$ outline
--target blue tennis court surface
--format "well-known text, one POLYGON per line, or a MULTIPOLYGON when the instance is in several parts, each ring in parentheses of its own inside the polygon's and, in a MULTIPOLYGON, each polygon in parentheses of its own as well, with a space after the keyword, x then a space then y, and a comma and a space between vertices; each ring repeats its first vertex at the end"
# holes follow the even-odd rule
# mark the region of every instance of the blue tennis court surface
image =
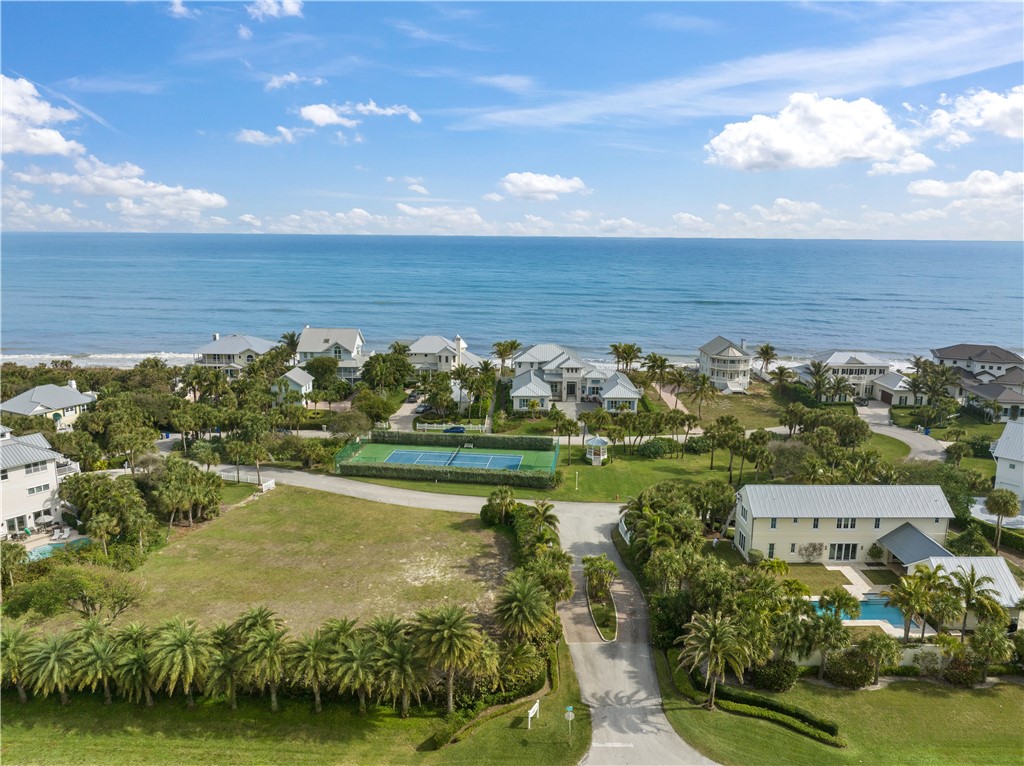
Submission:
POLYGON ((394 450, 383 462, 412 465, 447 466, 499 470, 518 470, 523 460, 523 456, 511 455, 496 455, 473 452, 447 452, 404 450, 394 450))

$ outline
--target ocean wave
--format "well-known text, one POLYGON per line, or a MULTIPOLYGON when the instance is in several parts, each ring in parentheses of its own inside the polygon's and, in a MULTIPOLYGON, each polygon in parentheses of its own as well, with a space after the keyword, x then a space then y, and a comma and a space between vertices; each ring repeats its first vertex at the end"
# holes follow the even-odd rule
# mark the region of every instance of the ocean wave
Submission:
POLYGON ((0 363, 12 362, 24 366, 49 365, 52 361, 69 360, 75 365, 81 367, 110 367, 128 369, 136 366, 144 359, 156 357, 160 359, 170 366, 180 366, 192 363, 196 357, 190 353, 160 351, 145 353, 87 353, 65 354, 0 354, 0 363))

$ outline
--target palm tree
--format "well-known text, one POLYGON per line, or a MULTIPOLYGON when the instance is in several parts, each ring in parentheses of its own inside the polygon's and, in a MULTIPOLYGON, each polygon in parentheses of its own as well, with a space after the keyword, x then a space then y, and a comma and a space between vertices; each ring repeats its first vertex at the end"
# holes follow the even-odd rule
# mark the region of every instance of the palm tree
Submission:
POLYGON ((546 499, 538 499, 534 501, 533 507, 530 511, 535 522, 542 528, 546 527, 557 533, 559 524, 559 520, 554 511, 554 505, 546 499))
POLYGON ((212 695, 224 694, 232 710, 237 710, 237 687, 246 670, 247 657, 242 650, 235 632, 229 624, 221 622, 210 633, 213 651, 207 672, 205 687, 206 693, 212 695))
POLYGON ((294 331, 285 331, 280 337, 280 343, 285 349, 287 351, 289 360, 293 359, 297 352, 300 338, 298 333, 294 331))
POLYGON ((503 525, 507 523, 516 505, 514 493, 511 487, 507 486, 500 486, 489 494, 487 505, 498 515, 499 523, 503 525))
POLYGON ((822 679, 826 670, 828 655, 849 645, 850 641, 850 634, 848 630, 843 624, 841 616, 831 613, 819 613, 811 617, 805 633, 805 643, 801 653, 807 657, 815 648, 820 652, 821 658, 817 678, 822 679))
POLYGON ((321 628, 325 638, 330 646, 339 648, 344 641, 354 634, 358 621, 354 619, 340 618, 331 618, 326 621, 321 628))
POLYGON ((498 622, 507 637, 514 640, 536 641, 549 631, 554 621, 554 616, 549 595, 537 577, 531 573, 518 568, 509 574, 499 592, 495 608, 495 614, 498 622))
POLYGON ((902 658, 902 650, 897 640, 887 634, 879 632, 872 632, 859 643, 860 650, 870 659, 874 670, 874 683, 878 684, 881 667, 895 666, 902 658))
POLYGON ((314 712, 318 714, 322 711, 321 696, 321 687, 330 680, 331 645, 324 631, 318 628, 312 632, 303 635, 289 644, 286 651, 286 660, 287 674, 295 683, 312 689, 314 697, 314 712))
POLYGON ((689 384, 688 393, 692 402, 696 403, 698 410, 697 416, 699 421, 702 416, 702 408, 703 404, 712 402, 718 395, 719 391, 710 377, 704 374, 699 374, 692 377, 689 384))
POLYGON ((969 645, 982 664, 982 679, 987 678, 989 665, 994 662, 1005 662, 1013 656, 1013 644, 1007 636, 1005 625, 997 622, 990 622, 977 627, 971 637, 969 645))
POLYGON ((91 691, 95 691, 98 685, 102 685, 104 694, 104 701, 108 706, 112 701, 110 682, 115 676, 115 661, 118 655, 117 646, 109 636, 95 636, 81 645, 78 665, 75 670, 75 680, 78 687, 82 689, 88 687, 91 691))
POLYGON ((243 648, 246 664, 252 679, 260 690, 269 687, 272 712, 278 712, 277 689, 285 674, 285 660, 288 647, 287 627, 258 627, 250 633, 243 648))
POLYGON ((768 365, 778 360, 778 355, 775 348, 769 343, 765 343, 757 348, 755 358, 761 362, 761 373, 762 377, 766 377, 768 365))
POLYGON ((666 374, 665 379, 671 386, 675 397, 675 407, 678 407, 679 401, 679 397, 687 387, 692 376, 692 372, 682 367, 671 367, 666 374))
POLYGON ((239 615, 230 627, 239 645, 245 644, 249 637, 258 629, 278 628, 282 626, 282 622, 275 612, 263 604, 249 609, 239 615))
POLYGON ((792 369, 779 365, 774 368, 768 376, 771 382, 776 388, 776 392, 780 395, 786 385, 792 383, 797 379, 797 375, 792 369))
POLYGON ((582 562, 585 576, 592 596, 597 599, 603 599, 608 596, 611 584, 618 573, 616 565, 604 553, 599 556, 584 556, 582 562))
POLYGON ((15 572, 19 572, 28 563, 28 556, 26 548, 19 543, 7 540, 0 542, 0 571, 2 571, 2 579, 7 579, 10 586, 14 585, 15 572))
POLYGON ((988 513, 997 516, 997 526, 995 542, 995 550, 998 555, 1004 518, 1014 518, 1020 514, 1021 508, 1021 500, 1011 490, 1000 488, 991 491, 985 501, 985 506, 988 513))
POLYGON ((902 576, 898 582, 887 589, 882 591, 880 595, 886 599, 886 605, 897 609, 904 615, 904 630, 903 643, 908 644, 911 625, 914 616, 921 614, 925 611, 927 603, 927 595, 920 580, 912 577, 902 576))
POLYGON ((366 630, 374 639, 381 648, 408 634, 410 627, 409 623, 403 618, 393 614, 374 617, 366 626, 366 630))
POLYGON ((817 360, 811 360, 808 365, 808 375, 810 379, 810 388, 816 402, 820 402, 825 392, 828 382, 828 369, 824 362, 817 360))
POLYGON ((147 707, 154 706, 152 694, 155 687, 155 680, 150 653, 146 645, 126 643, 119 645, 119 650, 114 662, 114 676, 120 694, 134 703, 144 700, 147 707))
POLYGON ((28 653, 36 640, 35 636, 20 623, 9 618, 4 620, 0 630, 0 677, 5 685, 12 684, 16 687, 18 692, 19 702, 23 703, 27 702, 27 695, 25 689, 28 653))
POLYGON ((120 526, 118 518, 109 513, 99 513, 92 517, 87 523, 88 534, 93 538, 100 540, 105 557, 109 556, 107 545, 108 541, 120 533, 120 526))
POLYGON ((964 613, 961 628, 960 643, 964 643, 969 612, 977 609, 983 601, 990 600, 998 595, 998 590, 986 586, 995 584, 994 579, 988 576, 978 575, 973 563, 967 571, 958 569, 950 573, 954 591, 962 602, 964 613))
POLYGON ((367 710, 366 700, 376 682, 377 647, 375 641, 369 636, 356 634, 346 639, 332 658, 332 668, 339 690, 350 690, 357 695, 359 702, 359 714, 365 717, 367 710))
POLYGON ((400 718, 407 718, 409 714, 410 700, 412 695, 418 696, 427 686, 427 666, 421 653, 417 651, 416 643, 408 636, 403 634, 388 644, 380 648, 378 663, 378 682, 383 692, 395 701, 401 700, 400 718))
POLYGON ((414 639, 428 661, 445 673, 447 693, 447 711, 450 715, 454 710, 454 680, 456 672, 469 666, 473 660, 481 641, 478 627, 471 619, 465 607, 452 604, 447 604, 435 609, 421 611, 417 614, 412 633, 414 639))
POLYGON ((25 676, 31 680, 33 691, 44 696, 48 696, 55 691, 59 693, 62 705, 66 705, 70 702, 66 691, 73 685, 80 654, 80 647, 73 634, 66 632, 57 632, 45 636, 28 646, 25 653, 25 676))
POLYGON ((706 664, 705 683, 710 685, 708 708, 714 710, 715 694, 718 681, 725 679, 726 670, 730 668, 739 678, 750 663, 750 646, 739 627, 731 618, 717 611, 714 615, 698 614, 684 628, 685 633, 674 641, 683 646, 678 657, 677 669, 684 669, 688 672, 706 664))
POLYGON ((819 600, 819 609, 823 612, 837 616, 841 619, 856 620, 860 615, 861 609, 859 600, 845 589, 837 586, 822 590, 819 600))
POLYGON ((499 374, 503 374, 506 360, 511 360, 515 353, 521 346, 518 340, 511 339, 494 343, 492 347, 494 354, 498 357, 500 365, 499 374))
POLYGON ((622 344, 620 351, 622 356, 622 360, 625 371, 629 372, 634 364, 640 360, 643 354, 641 347, 634 343, 622 344))
POLYGON ((528 399, 527 402, 527 409, 529 410, 531 419, 536 419, 536 414, 540 407, 540 402, 536 399, 528 399))
POLYGON ((672 366, 664 356, 650 351, 644 359, 644 367, 647 372, 658 385, 660 390, 664 388, 666 377, 672 366))
POLYGON ((832 376, 827 383, 826 391, 831 401, 841 400, 845 396, 851 396, 855 393, 855 389, 853 385, 846 376, 832 376))
POLYGON ((152 659, 156 688, 165 688, 171 697, 179 686, 186 696, 188 708, 194 707, 193 689, 201 687, 212 652, 210 637, 200 629, 195 621, 175 618, 162 624, 158 629, 151 645, 152 659))

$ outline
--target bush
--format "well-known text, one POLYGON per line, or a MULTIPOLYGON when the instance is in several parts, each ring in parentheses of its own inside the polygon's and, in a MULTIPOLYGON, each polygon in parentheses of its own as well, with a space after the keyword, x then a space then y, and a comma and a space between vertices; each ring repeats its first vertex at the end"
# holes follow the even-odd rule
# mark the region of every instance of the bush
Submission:
POLYGON ((884 667, 880 669, 880 675, 886 676, 907 677, 921 677, 921 668, 916 665, 910 665, 908 666, 894 666, 884 667))
POLYGON ((747 553, 747 560, 751 566, 756 566, 765 559, 764 553, 758 549, 750 549, 747 553))
POLYGON ((774 692, 784 692, 789 690, 795 685, 798 675, 798 669, 796 663, 790 660, 781 658, 770 661, 763 665, 754 667, 752 673, 752 682, 755 687, 774 692))
MULTIPOLYGON (((838 735, 839 728, 837 723, 829 719, 821 718, 808 711, 780 700, 720 683, 716 691, 716 697, 734 702, 766 709, 795 719, 811 727, 831 735, 838 735)), ((703 688, 703 678, 697 677, 693 681, 697 688, 703 688)))
POLYGON ((557 486, 561 479, 557 470, 553 475, 543 471, 520 471, 465 468, 450 466, 407 465, 387 463, 343 463, 336 464, 336 474, 343 476, 359 476, 373 478, 402 479, 469 483, 547 489, 557 486))
POLYGON ((708 696, 707 694, 697 689, 692 682, 690 675, 684 671, 675 672, 675 666, 666 652, 666 657, 672 670, 675 688, 687 699, 696 704, 703 704, 707 702, 708 696))
MULTIPOLYGON (((1012 529, 1007 529, 1004 525, 1002 532, 1000 543, 1000 548, 1011 550, 1024 554, 1024 534, 1012 529)), ((984 537, 994 544, 996 533, 996 526, 979 520, 976 524, 976 528, 980 530, 984 537)))
POLYGON ((970 688, 983 681, 982 674, 982 667, 971 653, 967 652, 961 655, 955 656, 949 661, 943 674, 943 678, 952 685, 966 688, 970 688))
POLYGON ((857 649, 852 649, 847 651, 830 655, 827 664, 825 674, 833 683, 844 688, 859 689, 872 683, 874 676, 870 660, 864 653, 857 649))
POLYGON ((678 443, 671 439, 661 437, 657 437, 649 440, 641 444, 638 448, 636 454, 642 457, 652 459, 656 459, 665 457, 675 452, 678 447, 678 443))
POLYGON ((682 632, 682 626, 692 619, 693 609, 688 591, 678 591, 670 594, 653 596, 650 600, 649 609, 651 641, 656 648, 666 650, 673 646, 674 641, 682 632))
POLYGON ((684 449, 686 453, 693 454, 706 454, 711 452, 711 442, 707 437, 698 435, 689 437, 684 444, 684 449))
POLYGON ((439 750, 451 742, 457 733, 467 722, 469 717, 465 711, 456 711, 456 712, 443 718, 435 726, 431 739, 434 750, 439 750))
POLYGON ((371 434, 371 440, 378 443, 429 446, 459 447, 470 439, 476 447, 514 450, 551 451, 555 450, 555 443, 550 437, 517 435, 508 436, 502 435, 475 433, 449 434, 430 432, 404 432, 385 430, 373 430, 371 434))
POLYGON ((969 528, 959 535, 948 535, 946 547, 950 552, 958 556, 994 556, 994 550, 976 524, 972 523, 969 528))
POLYGON ((798 546, 797 552, 806 563, 814 563, 821 560, 825 550, 824 543, 818 542, 811 542, 798 546))
POLYGON ((971 452, 974 457, 985 458, 992 458, 991 450, 992 442, 991 436, 977 435, 963 441, 967 446, 971 448, 971 452))
POLYGON ((793 731, 828 745, 839 748, 848 746, 845 739, 828 733, 807 724, 799 720, 772 710, 722 699, 716 703, 718 707, 727 712, 735 714, 764 720, 778 724, 793 731))
POLYGON ((485 503, 482 507, 480 513, 480 518, 484 526, 491 527, 496 526, 500 520, 499 512, 491 507, 490 503, 485 503))

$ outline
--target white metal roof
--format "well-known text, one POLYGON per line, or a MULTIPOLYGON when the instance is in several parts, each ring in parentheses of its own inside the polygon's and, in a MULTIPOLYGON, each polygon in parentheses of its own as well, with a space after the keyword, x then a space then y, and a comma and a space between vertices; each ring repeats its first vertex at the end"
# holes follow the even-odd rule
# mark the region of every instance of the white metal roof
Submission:
POLYGON ((602 399, 640 399, 642 394, 623 372, 616 372, 605 381, 602 385, 601 395, 602 399))
POLYGON ((513 358, 513 362, 522 362, 520 361, 546 363, 559 356, 566 353, 566 350, 555 344, 536 344, 517 353, 513 358))
POLYGON ((952 518, 953 514, 939 485, 829 485, 825 486, 805 485, 746 485, 739 493, 744 499, 744 504, 754 517, 809 518, 952 518))
POLYGON ((306 327, 301 332, 297 349, 298 353, 321 353, 336 344, 353 354, 355 349, 363 340, 360 330, 353 328, 320 328, 306 327))
POLYGON ((887 368, 891 366, 889 362, 886 362, 871 354, 864 352, 845 351, 833 350, 812 357, 812 359, 823 362, 826 366, 833 367, 838 367, 854 365, 882 366, 887 368))
POLYGON ((313 376, 301 368, 295 367, 280 376, 289 380, 302 387, 312 383, 314 379, 313 376))
POLYGON ((204 345, 194 351, 194 355, 217 354, 237 355, 250 350, 258 354, 265 354, 276 346, 277 342, 254 336, 243 334, 232 334, 223 336, 204 345))
POLYGON ((1006 425, 1001 437, 993 446, 993 456, 998 459, 1014 460, 1024 463, 1024 422, 1018 421, 1010 421, 1006 425))
POLYGON ((542 397, 547 398, 551 398, 551 388, 549 384, 544 382, 542 375, 536 370, 528 370, 515 377, 513 381, 510 397, 514 397, 537 398, 542 397))
POLYGON ((0 441, 0 468, 7 469, 16 468, 37 462, 46 461, 55 461, 63 456, 59 453, 48 448, 49 444, 41 434, 36 433, 20 437, 9 437, 0 441))
POLYGON ((419 337, 409 345, 410 353, 423 354, 435 354, 447 351, 454 353, 456 351, 454 342, 442 336, 436 335, 428 335, 419 337))
POLYGON ((931 557, 918 563, 925 565, 932 570, 939 565, 943 566, 946 573, 957 571, 969 572, 972 565, 978 575, 991 577, 994 583, 986 586, 998 591, 999 595, 996 599, 1003 607, 1012 608, 1021 599, 1022 592, 1003 558, 998 556, 978 557, 931 557))
POLYGON ((875 385, 883 387, 892 391, 909 391, 909 381, 907 377, 896 371, 891 371, 873 380, 875 385))
POLYGON ((94 396, 84 394, 71 386, 57 386, 53 384, 45 384, 28 390, 0 404, 0 410, 22 415, 33 415, 64 408, 89 404, 95 401, 94 396))

